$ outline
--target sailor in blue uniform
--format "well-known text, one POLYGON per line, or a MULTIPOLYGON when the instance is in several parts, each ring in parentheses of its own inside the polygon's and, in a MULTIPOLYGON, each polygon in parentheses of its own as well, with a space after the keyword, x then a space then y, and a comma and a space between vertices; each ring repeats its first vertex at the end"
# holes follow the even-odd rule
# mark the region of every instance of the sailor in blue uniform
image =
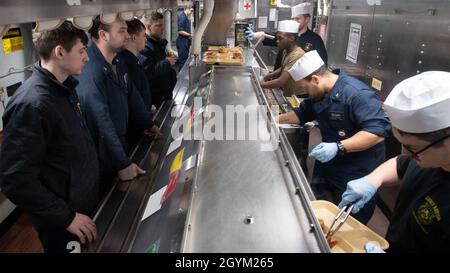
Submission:
POLYGON ((103 23, 97 15, 89 32, 93 41, 87 50, 90 60, 86 65, 78 78, 80 83, 76 89, 81 103, 81 107, 86 117, 87 124, 96 146, 99 159, 101 176, 101 191, 104 195, 112 184, 113 178, 117 175, 120 180, 130 180, 141 174, 146 173, 139 166, 131 161, 128 155, 130 151, 127 134, 131 124, 135 128, 148 129, 157 131, 149 113, 139 93, 135 88, 129 90, 128 79, 128 71, 116 54, 121 51, 129 38, 126 21, 118 17, 110 26, 103 23))
MULTIPOLYGON (((363 83, 339 70, 329 71, 316 50, 306 53, 288 72, 301 88, 308 92, 309 98, 305 99, 298 108, 293 111, 278 117, 280 123, 298 123, 303 124, 314 120, 318 121, 323 141, 311 151, 310 155, 316 159, 313 177, 311 185, 318 199, 326 199, 338 204, 348 181, 366 175, 372 171, 385 160, 385 153, 384 138, 388 136, 391 128, 382 107, 382 103, 373 90, 363 83)), ((367 223, 372 216, 376 203, 375 196, 355 217, 363 223, 367 223)))
POLYGON ((178 53, 178 58, 177 65, 180 71, 189 56, 189 49, 192 37, 191 32, 191 23, 189 19, 193 11, 192 5, 188 5, 184 10, 179 13, 178 18, 178 33, 179 35, 176 41, 176 45, 178 53))

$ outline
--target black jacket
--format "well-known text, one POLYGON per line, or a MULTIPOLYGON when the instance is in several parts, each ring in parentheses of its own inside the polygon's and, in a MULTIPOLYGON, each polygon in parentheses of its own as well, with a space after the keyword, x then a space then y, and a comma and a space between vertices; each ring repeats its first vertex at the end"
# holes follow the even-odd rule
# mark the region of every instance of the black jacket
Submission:
POLYGON ((31 214, 33 222, 38 229, 44 228, 67 228, 77 212, 90 215, 97 206, 99 199, 98 187, 99 183, 99 174, 96 150, 82 115, 78 98, 74 90, 77 82, 74 78, 70 77, 61 85, 51 73, 36 63, 34 67, 34 73, 18 90, 8 104, 3 117, 4 131, 4 138, 0 154, 0 186, 5 195, 15 204, 31 214))
POLYGON ((149 82, 143 66, 140 62, 138 57, 128 50, 124 50, 118 54, 118 57, 125 66, 127 68, 129 81, 128 82, 129 89, 136 88, 142 99, 148 111, 150 111, 152 103, 151 96, 151 90, 149 82))
POLYGON ((152 92, 152 101, 155 106, 160 106, 163 101, 173 99, 173 88, 175 87, 177 80, 175 71, 171 66, 169 62, 166 58, 166 52, 167 40, 161 39, 156 40, 148 36, 145 48, 139 56, 139 58, 144 67, 152 92))
MULTIPOLYGON (((128 73, 128 81, 127 83, 130 95, 129 100, 129 108, 131 112, 137 112, 132 116, 138 116, 142 111, 143 107, 147 113, 147 116, 151 117, 151 109, 152 103, 150 87, 146 74, 142 65, 137 57, 131 52, 127 50, 124 50, 118 54, 118 58, 125 67, 128 73)), ((127 140, 130 151, 136 146, 143 135, 143 129, 151 128, 154 124, 150 118, 149 123, 145 128, 139 127, 139 125, 131 121, 127 134, 128 135, 127 140)))

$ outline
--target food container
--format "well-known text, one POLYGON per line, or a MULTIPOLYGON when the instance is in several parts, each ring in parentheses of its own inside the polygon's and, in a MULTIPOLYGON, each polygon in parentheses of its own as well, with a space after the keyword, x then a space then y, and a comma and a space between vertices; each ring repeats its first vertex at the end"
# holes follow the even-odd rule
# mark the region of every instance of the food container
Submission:
POLYGON ((235 25, 235 45, 238 46, 244 47, 248 47, 248 41, 245 36, 245 32, 248 27, 249 27, 249 23, 245 22, 236 22, 235 25))
POLYGON ((216 47, 210 46, 208 51, 205 52, 203 56, 203 62, 207 64, 230 65, 243 65, 244 63, 243 52, 242 48, 238 47, 234 47, 230 48, 221 46, 222 47, 216 47))
MULTIPOLYGON (((389 247, 389 243, 385 239, 351 216, 347 220, 339 230, 330 240, 338 242, 331 248, 331 252, 336 253, 365 253, 364 246, 367 242, 371 242, 383 249, 387 249, 389 247)), ((316 217, 323 220, 324 224, 324 233, 328 232, 328 230, 334 218, 339 211, 337 206, 330 202, 322 200, 310 201, 316 217)), ((334 225, 337 226, 338 222, 334 225)))
POLYGON ((289 103, 292 108, 297 108, 301 105, 299 104, 304 100, 302 99, 298 99, 297 97, 293 96, 289 97, 286 97, 286 99, 289 103))

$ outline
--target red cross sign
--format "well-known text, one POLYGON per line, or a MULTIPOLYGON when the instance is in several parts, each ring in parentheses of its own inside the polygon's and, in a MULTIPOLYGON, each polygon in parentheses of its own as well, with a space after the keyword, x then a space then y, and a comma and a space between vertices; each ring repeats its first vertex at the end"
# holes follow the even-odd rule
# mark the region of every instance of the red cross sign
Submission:
POLYGON ((249 3, 245 3, 244 5, 244 9, 246 10, 250 10, 252 7, 253 6, 249 3))

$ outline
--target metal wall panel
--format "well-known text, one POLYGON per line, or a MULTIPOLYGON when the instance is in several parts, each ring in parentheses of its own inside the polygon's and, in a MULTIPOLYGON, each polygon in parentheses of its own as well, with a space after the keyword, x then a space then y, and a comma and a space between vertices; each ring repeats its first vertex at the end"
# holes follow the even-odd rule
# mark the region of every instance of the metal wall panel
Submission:
POLYGON ((371 36, 372 23, 373 19, 374 7, 367 5, 364 1, 358 0, 336 0, 333 5, 330 17, 327 42, 327 48, 330 67, 337 67, 342 68, 348 73, 359 77, 363 77, 365 72, 365 65, 367 61, 367 53, 368 41, 371 36), (350 27, 352 23, 358 24, 362 26, 362 31, 358 56, 356 65, 346 59, 346 55, 349 37, 350 27))
POLYGON ((439 70, 450 71, 450 56, 449 52, 450 38, 450 0, 401 0, 381 1, 381 5, 368 5, 367 1, 353 0, 334 0, 330 17, 327 44, 330 66, 342 68, 350 74, 356 76, 371 86, 374 77, 382 82, 380 97, 385 98, 396 84, 402 80, 421 72, 431 70, 439 70), (362 33, 358 59, 356 65, 345 59, 351 23, 357 23, 362 25, 362 33))
POLYGON ((367 61, 366 80, 370 82, 373 76, 383 82, 382 89, 383 98, 387 95, 397 83, 404 79, 424 71, 435 70, 450 71, 450 0, 396 0, 394 1, 383 1, 382 5, 375 7, 375 13, 373 25, 373 35, 370 40, 369 53, 367 61))

